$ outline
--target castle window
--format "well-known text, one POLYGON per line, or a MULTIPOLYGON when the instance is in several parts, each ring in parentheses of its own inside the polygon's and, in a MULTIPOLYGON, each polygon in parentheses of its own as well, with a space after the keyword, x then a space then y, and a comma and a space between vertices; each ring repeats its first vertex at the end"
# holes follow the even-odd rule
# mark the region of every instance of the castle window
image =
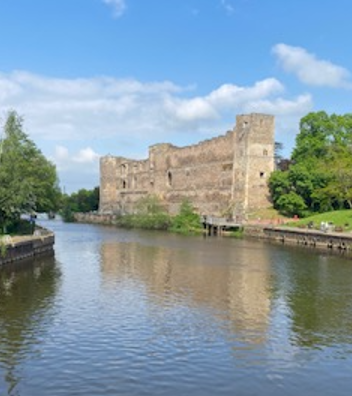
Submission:
POLYGON ((260 172, 260 178, 264 178, 265 176, 265 172, 260 172))
POLYGON ((123 180, 122 183, 122 188, 125 189, 126 189, 127 184, 125 180, 123 180))
POLYGON ((172 186, 172 173, 169 171, 168 170, 167 176, 167 180, 168 186, 172 186))
POLYGON ((121 167, 121 175, 125 175, 126 173, 127 168, 126 164, 122 164, 121 167))
POLYGON ((268 152, 265 148, 265 150, 263 150, 263 156, 268 156, 268 152))

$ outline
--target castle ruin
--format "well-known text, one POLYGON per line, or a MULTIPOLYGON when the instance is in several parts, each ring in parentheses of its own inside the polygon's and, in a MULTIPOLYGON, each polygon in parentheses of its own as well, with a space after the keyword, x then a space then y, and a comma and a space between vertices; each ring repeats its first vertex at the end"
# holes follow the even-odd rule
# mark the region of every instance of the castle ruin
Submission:
POLYGON ((164 202, 170 213, 175 214, 184 200, 188 199, 199 214, 206 215, 231 217, 237 221, 243 221, 248 213, 270 206, 268 186, 268 178, 274 169, 274 116, 262 114, 249 114, 236 116, 236 127, 224 135, 185 147, 178 147, 164 143, 150 146, 148 159, 134 160, 121 157, 105 156, 100 159, 100 202, 99 213, 104 214, 118 214, 133 213, 136 202, 142 197, 153 194, 164 202))

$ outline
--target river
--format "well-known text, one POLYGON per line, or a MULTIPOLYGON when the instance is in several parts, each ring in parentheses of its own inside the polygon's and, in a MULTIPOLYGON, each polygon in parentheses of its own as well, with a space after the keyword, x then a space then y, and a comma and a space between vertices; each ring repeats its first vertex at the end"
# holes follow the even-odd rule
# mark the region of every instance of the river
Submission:
POLYGON ((303 248, 296 248, 250 240, 209 237, 184 237, 165 233, 121 230, 111 227, 81 224, 66 224, 58 220, 41 222, 56 233, 55 256, 0 269, 0 396, 113 396, 117 395, 184 396, 263 395, 350 396, 352 387, 352 260, 330 255, 303 248))

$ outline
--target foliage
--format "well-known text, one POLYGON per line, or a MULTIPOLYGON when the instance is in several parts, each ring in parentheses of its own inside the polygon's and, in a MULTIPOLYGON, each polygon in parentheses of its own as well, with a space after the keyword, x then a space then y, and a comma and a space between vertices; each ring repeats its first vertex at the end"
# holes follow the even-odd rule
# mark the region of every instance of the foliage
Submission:
POLYGON ((26 235, 33 234, 35 227, 34 219, 31 221, 23 219, 15 219, 7 228, 7 233, 11 235, 26 235))
POLYGON ((77 192, 73 193, 70 195, 64 195, 62 200, 62 204, 61 208, 60 213, 64 221, 69 222, 74 222, 74 213, 86 213, 98 210, 99 204, 99 187, 96 187, 92 190, 81 189, 77 192))
POLYGON ((277 201, 277 205, 281 208, 281 212, 285 215, 289 216, 293 216, 297 215, 301 217, 305 215, 307 207, 302 197, 296 193, 292 191, 287 194, 282 195, 277 201))
POLYGON ((296 139, 296 146, 292 154, 291 160, 287 169, 283 171, 274 171, 270 178, 269 186, 274 207, 284 214, 305 216, 311 213, 346 208, 352 208, 352 113, 342 116, 334 114, 330 116, 323 111, 315 113, 311 113, 301 119, 300 126, 300 131, 296 139))
POLYGON ((202 231, 199 215, 195 213, 192 206, 189 201, 183 201, 180 207, 179 213, 173 217, 168 214, 160 199, 153 195, 149 195, 142 198, 135 204, 135 213, 123 215, 117 219, 116 224, 121 227, 132 228, 136 228, 156 230, 168 230, 172 232, 187 234, 191 234, 198 233, 202 231))
POLYGON ((152 195, 147 196, 142 198, 136 203, 136 210, 134 214, 128 214, 121 217, 117 219, 117 225, 122 227, 131 228, 136 228, 158 230, 166 230, 170 227, 171 219, 161 202, 156 196, 152 195))
POLYGON ((238 228, 234 230, 230 231, 229 235, 234 238, 240 239, 243 238, 244 234, 244 230, 241 226, 240 228, 238 228))
POLYGON ((175 216, 172 220, 171 231, 184 234, 193 234, 202 232, 202 228, 200 218, 198 214, 194 210, 191 204, 188 200, 184 200, 181 204, 179 214, 175 216))
POLYGON ((20 215, 24 213, 55 211, 58 207, 61 194, 58 185, 58 180, 55 166, 49 161, 44 156, 34 143, 23 131, 23 123, 22 118, 18 116, 16 112, 12 111, 8 114, 4 129, 4 136, 0 142, 0 221, 3 231, 13 222, 19 219, 20 215))

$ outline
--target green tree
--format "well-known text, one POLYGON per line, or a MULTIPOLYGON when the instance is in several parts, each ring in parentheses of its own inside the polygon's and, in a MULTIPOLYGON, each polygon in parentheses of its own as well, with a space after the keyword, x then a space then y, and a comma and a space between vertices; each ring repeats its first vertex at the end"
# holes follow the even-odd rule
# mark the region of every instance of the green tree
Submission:
POLYGON ((325 175, 327 182, 324 186, 316 189, 312 195, 313 199, 320 202, 321 208, 325 211, 346 208, 352 209, 352 150, 350 145, 334 144, 336 145, 331 146, 325 160, 320 163, 321 172, 325 175))
POLYGON ((23 121, 14 110, 8 114, 4 129, 4 136, 0 142, 0 222, 4 231, 8 225, 19 219, 21 213, 37 211, 52 211, 57 209, 59 204, 61 194, 58 185, 58 180, 55 166, 49 161, 45 157, 32 141, 28 137, 23 131, 23 121))
POLYGON ((93 190, 81 189, 77 192, 75 192, 70 195, 64 195, 62 202, 61 210, 61 214, 65 221, 74 221, 74 213, 86 213, 98 210, 99 204, 99 187, 95 187, 93 190))
POLYGON ((269 181, 269 185, 274 206, 283 213, 307 214, 311 212, 319 212, 352 206, 352 115, 328 115, 326 112, 310 113, 300 121, 300 131, 296 138, 296 145, 293 151, 291 161, 287 169, 282 172, 277 171, 272 174, 269 181))
POLYGON ((278 199, 277 204, 280 209, 281 213, 282 213, 288 216, 293 216, 297 215, 303 218, 306 213, 307 207, 302 197, 298 195, 298 194, 292 191, 290 193, 283 195, 278 199))

